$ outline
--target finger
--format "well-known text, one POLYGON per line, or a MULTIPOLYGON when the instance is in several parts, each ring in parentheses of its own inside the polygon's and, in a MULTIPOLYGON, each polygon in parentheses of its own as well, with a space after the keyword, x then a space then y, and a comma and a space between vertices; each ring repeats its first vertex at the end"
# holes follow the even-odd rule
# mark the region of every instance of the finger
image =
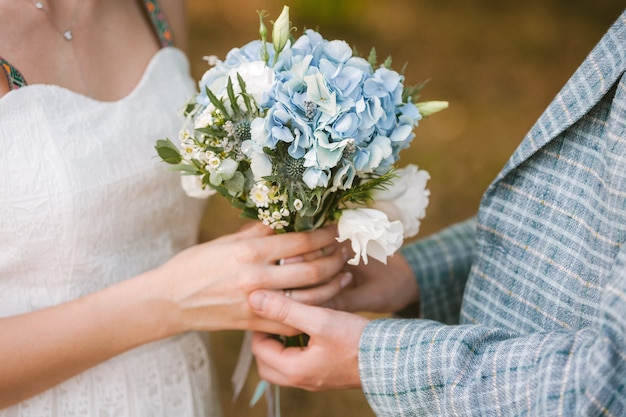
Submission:
POLYGON ((335 244, 329 246, 323 247, 314 251, 284 259, 280 259, 277 263, 280 265, 284 265, 301 262, 307 262, 326 256, 332 255, 335 251, 339 250, 340 246, 335 244))
POLYGON ((257 331, 264 332, 273 335, 279 334, 285 336, 293 336, 304 333, 301 330, 288 326, 282 323, 265 319, 261 321, 255 321, 253 325, 249 325, 245 323, 240 327, 242 330, 246 330, 253 329, 257 331))
POLYGON ((329 226, 317 230, 304 232, 295 232, 278 234, 251 242, 251 244, 256 245, 256 250, 266 259, 271 262, 298 256, 308 253, 336 244, 336 239, 337 233, 336 226, 329 226))
POLYGON ((327 313, 325 309, 320 307, 310 306, 299 303, 274 291, 259 290, 251 293, 248 298, 248 302, 252 310, 258 315, 264 318, 284 324, 288 326, 297 328, 308 334, 312 335, 319 334, 318 329, 326 323, 327 317, 327 313))
POLYGON ((363 311, 367 311, 370 306, 368 303, 369 299, 360 288, 357 289, 348 287, 337 294, 326 306, 331 307, 334 309, 350 312, 363 311))
POLYGON ((321 305, 334 298, 340 293, 342 289, 347 287, 351 283, 353 276, 351 272, 341 272, 330 281, 314 287, 301 289, 288 289, 283 291, 284 295, 294 300, 305 304, 314 305, 321 305))
POLYGON ((263 273, 257 275, 256 288, 261 288, 277 290, 281 290, 285 288, 293 288, 311 287, 328 282, 339 273, 345 267, 346 255, 341 251, 335 251, 333 254, 307 262, 293 263, 285 265, 278 265, 272 264, 264 268, 263 273))
POLYGON ((213 240, 215 242, 226 243, 233 242, 241 240, 246 240, 264 237, 273 235, 275 233, 272 229, 265 225, 259 222, 253 221, 242 226, 237 232, 222 236, 213 240))
POLYGON ((283 371, 287 369, 300 369, 302 365, 300 358, 303 349, 299 348, 286 348, 283 343, 277 340, 269 334, 256 332, 253 334, 252 351, 255 357, 258 372, 262 379, 274 384, 283 386, 290 385, 289 381, 283 371))

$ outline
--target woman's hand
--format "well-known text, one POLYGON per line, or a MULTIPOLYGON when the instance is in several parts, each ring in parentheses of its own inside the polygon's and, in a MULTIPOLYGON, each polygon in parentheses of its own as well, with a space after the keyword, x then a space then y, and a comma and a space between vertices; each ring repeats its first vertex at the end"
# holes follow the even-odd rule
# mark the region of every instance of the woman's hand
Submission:
POLYGON ((297 332, 287 326, 258 317, 250 309, 247 302, 248 295, 258 289, 267 289, 279 292, 288 289, 291 296, 302 302, 320 304, 328 301, 351 281, 351 273, 342 272, 347 256, 336 243, 336 231, 334 227, 308 232, 277 234, 265 226, 258 224, 241 231, 190 248, 182 252, 156 271, 156 276, 145 285, 153 289, 154 295, 168 301, 172 316, 178 319, 176 331, 199 330, 249 329, 289 335, 297 332))
POLYGON ((361 335, 368 322, 366 318, 353 314, 315 306, 309 306, 296 302, 281 294, 269 291, 255 291, 249 298, 250 304, 256 313, 267 319, 275 320, 287 326, 295 327, 310 336, 307 347, 287 347, 270 335, 262 333, 254 333, 252 349, 255 356, 259 373, 262 379, 281 386, 292 386, 311 391, 361 388, 358 364, 358 348, 361 335))

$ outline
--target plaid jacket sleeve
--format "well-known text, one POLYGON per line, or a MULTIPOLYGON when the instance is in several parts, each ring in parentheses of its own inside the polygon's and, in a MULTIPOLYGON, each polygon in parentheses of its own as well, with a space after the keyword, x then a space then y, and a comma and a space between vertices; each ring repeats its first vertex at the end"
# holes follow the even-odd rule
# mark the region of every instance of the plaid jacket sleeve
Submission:
MULTIPOLYGON (((433 313, 437 320, 379 319, 368 324, 360 340, 359 363, 363 390, 377 416, 626 416, 626 74, 626 12, 623 13, 541 116, 483 196, 476 221, 473 256, 463 296, 459 325, 450 325, 440 321, 445 315, 433 313)), ((445 249, 432 250, 418 244, 404 252, 418 275, 422 273, 427 296, 437 299, 433 292, 455 292, 430 283, 442 280, 450 263, 441 259, 434 261, 429 256, 445 256, 445 249)), ((436 311, 437 305, 423 310, 436 311)))
POLYGON ((606 288, 600 306, 601 316, 596 327, 573 332, 563 331, 540 332, 524 335, 501 329, 475 325, 445 326, 433 321, 380 319, 369 324, 361 340, 360 365, 362 384, 369 403, 378 416, 520 416, 626 416, 626 322, 626 251, 621 251, 616 267, 614 279, 606 288))
POLYGON ((430 319, 449 324, 458 324, 461 303, 464 290, 474 253, 474 241, 476 225, 475 217, 464 222, 456 224, 436 234, 407 245, 400 250, 402 254, 411 266, 416 277, 420 290, 420 317, 430 319))

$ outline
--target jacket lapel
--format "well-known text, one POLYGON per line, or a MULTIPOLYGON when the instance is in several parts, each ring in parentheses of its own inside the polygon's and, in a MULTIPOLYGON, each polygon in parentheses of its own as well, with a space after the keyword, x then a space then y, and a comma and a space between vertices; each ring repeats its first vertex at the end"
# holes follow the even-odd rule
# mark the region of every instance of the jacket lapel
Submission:
POLYGON ((626 11, 624 11, 559 93, 534 125, 493 182, 490 188, 512 170, 577 121, 593 107, 607 92, 626 68, 626 11))

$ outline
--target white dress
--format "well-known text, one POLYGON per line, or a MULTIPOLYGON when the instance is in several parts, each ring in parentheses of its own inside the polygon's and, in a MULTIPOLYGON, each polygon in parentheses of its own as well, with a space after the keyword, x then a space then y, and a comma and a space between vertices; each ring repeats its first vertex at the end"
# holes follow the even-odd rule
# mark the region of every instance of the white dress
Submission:
MULTIPOLYGON (((180 108, 195 90, 187 59, 179 49, 168 47, 162 49, 153 57, 140 82, 128 96, 116 102, 100 102, 57 86, 33 85, 12 91, 0 99, 0 317, 15 315, 59 304, 98 290, 157 266, 196 241, 203 203, 184 196, 177 173, 172 172, 157 156, 154 146, 157 139, 168 137, 175 140, 181 123, 180 108)), ((46 392, 0 412, 0 417, 144 417, 151 416, 178 417, 219 415, 220 411, 210 375, 210 364, 203 338, 195 333, 188 333, 134 349, 97 366, 46 392)))

